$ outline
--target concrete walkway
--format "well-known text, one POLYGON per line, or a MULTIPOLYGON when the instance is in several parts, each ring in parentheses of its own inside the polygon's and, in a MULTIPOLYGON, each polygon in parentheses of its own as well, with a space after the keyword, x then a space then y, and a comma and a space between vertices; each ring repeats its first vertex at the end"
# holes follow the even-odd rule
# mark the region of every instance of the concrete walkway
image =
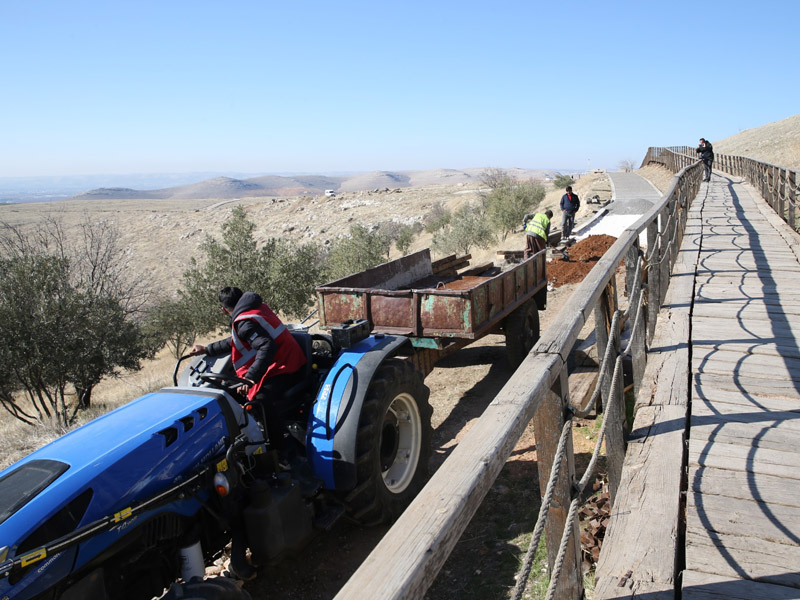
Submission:
POLYGON ((600 217, 578 228, 575 232, 576 238, 580 240, 591 235, 609 235, 617 237, 651 208, 657 201, 661 199, 662 195, 650 182, 639 175, 631 172, 609 172, 612 189, 612 202, 605 208, 606 212, 600 217))

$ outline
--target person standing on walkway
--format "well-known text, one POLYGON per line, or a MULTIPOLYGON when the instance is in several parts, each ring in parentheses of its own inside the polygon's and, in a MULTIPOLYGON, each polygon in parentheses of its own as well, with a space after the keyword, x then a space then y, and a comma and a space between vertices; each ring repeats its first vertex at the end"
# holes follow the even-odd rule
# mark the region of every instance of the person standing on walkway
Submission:
POLYGON ((560 207, 562 211, 562 241, 570 237, 574 224, 575 215, 580 207, 580 201, 578 196, 573 193, 571 185, 565 188, 566 193, 562 197, 560 203, 560 207))
POLYGON ((699 154, 704 166, 704 177, 703 181, 710 181, 710 179, 714 157, 713 148, 712 144, 703 138, 700 138, 699 142, 700 142, 696 150, 698 154, 699 154))
POLYGON ((548 209, 544 213, 530 214, 526 214, 523 220, 524 228, 526 232, 526 246, 524 252, 524 259, 526 260, 531 256, 545 249, 547 243, 553 212, 548 209))

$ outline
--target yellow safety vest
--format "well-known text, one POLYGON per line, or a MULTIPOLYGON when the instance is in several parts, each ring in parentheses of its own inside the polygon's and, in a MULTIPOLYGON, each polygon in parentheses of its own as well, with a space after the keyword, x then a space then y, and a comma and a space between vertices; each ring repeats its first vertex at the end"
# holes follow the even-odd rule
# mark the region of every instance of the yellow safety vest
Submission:
POLYGON ((525 228, 525 231, 537 235, 546 241, 547 241, 547 229, 550 223, 550 219, 543 213, 538 213, 529 220, 525 228))

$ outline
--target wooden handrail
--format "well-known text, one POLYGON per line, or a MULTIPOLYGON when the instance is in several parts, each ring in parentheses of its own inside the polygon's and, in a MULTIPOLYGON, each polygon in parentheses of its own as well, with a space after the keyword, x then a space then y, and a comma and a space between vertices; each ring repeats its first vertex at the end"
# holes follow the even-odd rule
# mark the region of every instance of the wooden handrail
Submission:
MULTIPOLYGON (((647 230, 651 265, 648 275, 648 322, 656 312, 665 293, 671 265, 678 253, 673 250, 665 257, 666 239, 679 233, 686 219, 668 218, 670 214, 680 215, 699 189, 702 170, 696 158, 670 150, 650 148, 645 162, 660 161, 678 173, 666 195, 646 214, 619 237, 566 302, 552 322, 558 324, 545 330, 539 342, 409 507, 337 595, 339 599, 352 598, 409 599, 422 597, 437 575, 504 465, 524 431, 544 400, 560 389, 568 358, 582 329, 607 291, 622 260, 642 253, 638 248, 639 234, 647 230)), ((536 430, 537 444, 552 442, 542 438, 560 433, 561 423, 554 423, 544 431, 536 430)), ((580 566, 573 561, 570 566, 573 581, 580 566)), ((627 269, 633 269, 636 259, 626 261, 627 269)), ((566 402, 568 390, 557 392, 566 402)), ((575 526, 561 521, 556 527, 575 526)), ((568 595, 577 598, 574 585, 568 595)), ((624 445, 612 451, 624 453, 624 445)))

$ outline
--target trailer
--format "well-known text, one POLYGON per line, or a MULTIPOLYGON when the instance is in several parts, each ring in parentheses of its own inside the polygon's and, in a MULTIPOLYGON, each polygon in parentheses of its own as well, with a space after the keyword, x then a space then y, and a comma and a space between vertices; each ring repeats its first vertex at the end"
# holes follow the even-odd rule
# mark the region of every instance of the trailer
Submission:
POLYGON ((453 255, 432 262, 429 248, 414 253, 318 287, 317 291, 320 325, 324 329, 349 323, 356 327, 366 327, 374 334, 402 335, 409 338, 416 351, 410 358, 426 376, 438 359, 491 333, 505 334, 509 361, 516 369, 540 336, 538 311, 546 308, 547 283, 545 269, 545 252, 541 252, 517 264, 496 265, 492 263, 469 267, 470 255, 460 257, 453 255))

